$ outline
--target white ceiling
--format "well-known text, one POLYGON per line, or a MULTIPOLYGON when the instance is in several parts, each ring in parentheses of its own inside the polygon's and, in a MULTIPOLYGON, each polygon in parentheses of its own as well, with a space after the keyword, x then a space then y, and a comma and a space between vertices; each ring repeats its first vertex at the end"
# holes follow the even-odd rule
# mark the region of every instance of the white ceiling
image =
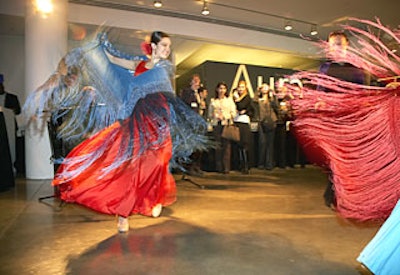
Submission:
MULTIPOLYGON (((210 13, 207 17, 200 14, 204 1, 194 0, 163 0, 163 6, 160 10, 153 7, 153 1, 147 0, 70 0, 69 3, 107 7, 112 9, 129 10, 156 15, 188 19, 215 24, 220 24, 236 28, 274 34, 277 38, 282 37, 295 37, 302 40, 302 35, 308 36, 312 23, 317 26, 319 33, 318 38, 324 39, 331 30, 340 28, 340 23, 345 23, 347 18, 354 17, 373 20, 376 16, 386 25, 393 27, 400 26, 400 0, 334 0, 330 1, 314 0, 284 0, 280 1, 264 0, 207 0, 210 13), (289 32, 283 30, 283 26, 286 19, 291 19, 294 29, 289 32)), ((254 46, 251 42, 244 41, 238 45, 230 45, 221 41, 199 39, 193 30, 193 37, 173 35, 173 43, 179 75, 207 60, 235 63, 242 63, 255 65, 296 69, 305 69, 315 66, 317 56, 300 56, 295 52, 288 52, 278 48, 266 48, 254 46)), ((24 18, 13 16, 7 16, 0 10, 0 34, 23 34, 24 26, 24 18)), ((121 45, 139 45, 145 35, 141 30, 113 29, 114 35, 121 45)), ((77 30, 84 28, 89 32, 94 30, 95 26, 76 24, 70 24, 70 37, 73 38, 77 30)), ((7 0, 0 0, 2 7, 7 0)), ((20 2, 25 0, 15 0, 20 2)))

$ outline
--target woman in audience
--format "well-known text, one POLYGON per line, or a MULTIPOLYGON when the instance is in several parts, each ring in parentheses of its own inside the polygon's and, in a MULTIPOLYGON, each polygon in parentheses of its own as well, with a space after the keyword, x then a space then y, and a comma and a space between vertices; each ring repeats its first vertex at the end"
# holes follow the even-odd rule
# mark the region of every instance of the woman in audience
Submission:
POLYGON ((215 92, 215 97, 211 101, 208 112, 209 117, 213 126, 213 136, 220 146, 215 149, 215 154, 216 170, 225 174, 229 173, 231 165, 231 141, 227 139, 221 137, 222 132, 224 126, 233 123, 233 119, 236 115, 236 106, 234 102, 231 97, 228 97, 227 93, 228 89, 227 84, 223 82, 219 82, 216 87, 215 92))
POLYGON ((251 117, 252 119, 255 114, 256 110, 253 101, 250 96, 247 88, 246 81, 242 80, 239 83, 237 88, 233 95, 237 110, 238 111, 236 116, 234 119, 235 124, 239 127, 240 131, 239 154, 240 166, 240 170, 245 174, 249 174, 249 158, 248 151, 249 153, 250 142, 252 138, 250 126, 251 117))

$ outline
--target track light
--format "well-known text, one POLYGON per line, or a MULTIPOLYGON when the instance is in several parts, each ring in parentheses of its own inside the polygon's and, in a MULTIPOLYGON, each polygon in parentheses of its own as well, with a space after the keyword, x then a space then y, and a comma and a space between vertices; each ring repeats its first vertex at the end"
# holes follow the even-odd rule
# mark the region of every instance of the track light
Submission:
POLYGON ((284 29, 288 31, 292 30, 293 28, 291 21, 286 21, 285 24, 284 29))
POLYGON ((154 1, 153 3, 154 7, 158 8, 162 7, 162 2, 160 1, 154 1))
POLYGON ((201 14, 206 16, 210 14, 210 12, 207 5, 207 1, 205 0, 203 2, 203 7, 201 13, 201 14))
POLYGON ((316 25, 311 25, 310 35, 311 34, 313 36, 317 35, 318 33, 316 25))
POLYGON ((43 17, 47 17, 49 14, 53 12, 54 8, 54 6, 53 1, 49 0, 36 0, 35 2, 36 10, 41 13, 43 17))

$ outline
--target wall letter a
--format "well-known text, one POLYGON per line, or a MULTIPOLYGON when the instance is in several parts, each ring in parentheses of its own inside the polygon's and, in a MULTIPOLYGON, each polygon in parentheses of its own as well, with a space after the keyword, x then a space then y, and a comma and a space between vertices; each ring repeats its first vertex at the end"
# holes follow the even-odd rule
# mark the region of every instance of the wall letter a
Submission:
POLYGON ((234 79, 232 84, 230 94, 232 94, 233 89, 237 87, 241 76, 243 73, 243 77, 246 82, 246 83, 250 97, 253 98, 254 96, 254 92, 252 86, 246 66, 247 65, 241 64, 238 68, 234 79))

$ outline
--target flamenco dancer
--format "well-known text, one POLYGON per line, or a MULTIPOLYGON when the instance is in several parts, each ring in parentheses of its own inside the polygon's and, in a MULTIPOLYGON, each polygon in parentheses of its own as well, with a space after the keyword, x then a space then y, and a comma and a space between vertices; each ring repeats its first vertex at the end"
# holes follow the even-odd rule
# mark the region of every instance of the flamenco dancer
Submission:
MULTIPOLYGON (((363 70, 360 69, 347 62, 335 62, 335 60, 330 60, 325 62, 324 62, 320 68, 320 72, 344 81, 361 84, 367 84, 367 77, 363 70)), ((334 31, 329 34, 327 42, 328 42, 329 50, 330 55, 334 54, 345 57, 347 53, 347 49, 349 45, 349 40, 347 36, 344 32, 340 31, 334 31)), ((329 207, 334 210, 336 209, 336 200, 335 196, 334 187, 331 180, 329 180, 325 191, 324 196, 325 204, 329 207)), ((326 92, 330 92, 330 90, 323 87, 317 87, 318 89, 326 92)), ((327 173, 331 174, 331 171, 327 173)))
MULTIPOLYGON (((291 77, 303 80, 304 85, 300 96, 296 85, 287 84, 288 91, 297 96, 291 102, 295 117, 294 124, 296 132, 300 141, 305 147, 310 158, 320 165, 328 167, 332 171, 331 180, 335 188, 336 198, 336 211, 345 218, 361 221, 372 220, 382 220, 388 217, 400 196, 400 174, 396 172, 400 169, 399 146, 399 122, 400 111, 397 107, 399 102, 397 95, 400 87, 395 85, 379 86, 369 86, 345 80, 319 72, 299 72, 291 77)), ((329 42, 321 42, 321 46, 326 50, 328 58, 338 63, 348 63, 371 74, 375 78, 380 79, 400 75, 400 59, 385 42, 380 40, 384 33, 388 35, 395 41, 399 41, 398 33, 392 31, 380 24, 368 21, 352 19, 357 22, 365 24, 372 30, 366 31, 349 25, 345 27, 347 31, 351 32, 357 41, 355 45, 348 45, 346 54, 340 51, 330 51, 329 42)))
POLYGON ((44 111, 51 112, 53 121, 63 117, 63 122, 58 131, 59 136, 69 142, 81 142, 63 160, 57 171, 52 184, 59 187, 61 199, 68 202, 81 204, 99 212, 118 216, 118 232, 127 232, 129 228, 128 216, 135 214, 157 217, 161 214, 162 208, 171 204, 176 200, 176 188, 174 179, 169 169, 180 167, 180 162, 187 161, 193 151, 205 149, 207 142, 205 135, 206 125, 203 119, 188 108, 180 99, 175 96, 171 81, 174 75, 173 65, 168 60, 171 50, 171 39, 166 33, 156 31, 151 34, 151 44, 142 46, 150 57, 142 56, 130 56, 115 49, 103 33, 91 42, 73 50, 62 59, 55 74, 32 94, 25 105, 25 112, 32 118, 44 111))
MULTIPOLYGON (((321 43, 329 58, 338 63, 348 63, 355 67, 368 72, 380 84, 376 86, 368 86, 348 81, 322 73, 300 72, 292 77, 303 80, 305 86, 299 96, 292 100, 295 116, 294 124, 299 139, 315 162, 331 171, 331 179, 335 192, 337 213, 345 218, 357 221, 380 220, 385 222, 375 237, 357 259, 374 274, 400 274, 400 244, 400 226, 399 222, 400 210, 398 203, 400 196, 400 144, 400 115, 399 102, 400 84, 397 80, 400 74, 400 57, 393 48, 400 44, 400 29, 392 30, 382 25, 379 19, 375 22, 357 19, 350 19, 362 27, 345 26, 345 30, 354 36, 354 44, 349 45, 345 55, 338 51, 329 51, 328 41, 321 43)), ((295 86, 287 85, 292 94, 296 92, 295 86)))

